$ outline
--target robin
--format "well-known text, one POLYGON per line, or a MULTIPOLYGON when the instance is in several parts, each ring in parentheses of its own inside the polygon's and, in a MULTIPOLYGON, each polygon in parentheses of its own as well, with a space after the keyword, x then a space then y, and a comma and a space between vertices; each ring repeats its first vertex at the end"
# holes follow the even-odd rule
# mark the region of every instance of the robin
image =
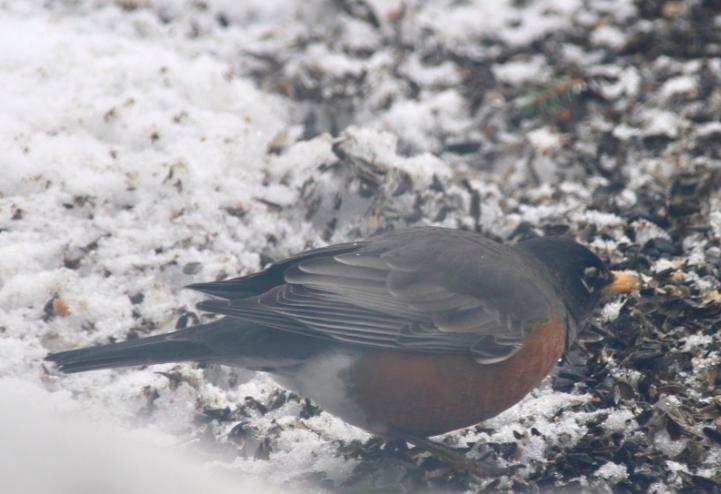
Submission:
POLYGON ((188 287, 215 297, 200 303, 199 309, 224 316, 212 322, 167 334, 106 345, 50 354, 47 358, 68 373, 115 367, 186 361, 213 362, 270 373, 281 385, 312 399, 332 414, 382 437, 400 439, 434 450, 436 445, 425 438, 479 423, 511 407, 542 381, 573 342, 580 327, 604 294, 632 292, 639 285, 637 276, 608 270, 602 261, 584 246, 563 237, 534 238, 507 247, 477 233, 429 227, 390 232, 370 239, 309 250, 276 263, 258 273, 230 280, 193 284, 188 287))

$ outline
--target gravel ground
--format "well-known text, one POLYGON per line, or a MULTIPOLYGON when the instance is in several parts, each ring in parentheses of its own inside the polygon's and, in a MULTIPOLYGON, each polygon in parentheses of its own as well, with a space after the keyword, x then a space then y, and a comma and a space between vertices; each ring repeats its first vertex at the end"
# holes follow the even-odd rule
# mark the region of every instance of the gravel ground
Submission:
POLYGON ((0 370, 4 446, 0 446, 0 484, 3 492, 70 492, 103 488, 125 493, 172 490, 129 459, 150 448, 164 464, 178 461, 169 452, 187 454, 209 492, 236 489, 329 492, 720 492, 721 488, 721 5, 718 1, 399 1, 395 0, 271 1, 74 0, 43 2, 0 1, 0 370), (514 474, 491 479, 472 478, 419 451, 385 445, 261 377, 241 370, 186 364, 61 376, 41 362, 46 352, 183 328, 206 317, 193 309, 199 297, 181 289, 187 283, 248 273, 303 248, 367 236, 387 229, 429 224, 476 230, 508 243, 541 234, 567 234, 590 246, 614 268, 638 271, 646 287, 639 293, 607 303, 551 378, 514 408, 477 427, 444 435, 438 440, 512 468, 514 474), (131 471, 135 484, 96 474, 101 469, 131 471), (84 457, 108 457, 102 469, 84 457), (38 468, 38 449, 49 455, 38 468))

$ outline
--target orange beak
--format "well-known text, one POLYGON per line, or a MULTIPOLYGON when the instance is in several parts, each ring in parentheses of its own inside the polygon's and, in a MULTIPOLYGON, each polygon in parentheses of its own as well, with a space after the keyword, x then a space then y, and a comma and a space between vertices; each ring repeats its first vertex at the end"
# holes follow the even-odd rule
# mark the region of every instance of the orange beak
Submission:
POLYGON ((638 275, 629 272, 617 271, 611 271, 613 278, 612 282, 601 291, 605 294, 630 293, 640 289, 641 287, 641 281, 638 275))

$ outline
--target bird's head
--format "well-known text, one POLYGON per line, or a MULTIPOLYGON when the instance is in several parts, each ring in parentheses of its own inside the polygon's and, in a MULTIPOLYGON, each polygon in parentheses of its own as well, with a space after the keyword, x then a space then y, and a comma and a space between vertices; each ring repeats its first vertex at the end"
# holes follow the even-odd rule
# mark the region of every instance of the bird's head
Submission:
POLYGON ((602 260, 586 247, 568 238, 562 237, 540 237, 521 242, 517 247, 539 260, 564 301, 568 310, 578 325, 588 317, 604 295, 619 293, 630 293, 640 288, 640 280, 635 274, 609 270, 602 260))

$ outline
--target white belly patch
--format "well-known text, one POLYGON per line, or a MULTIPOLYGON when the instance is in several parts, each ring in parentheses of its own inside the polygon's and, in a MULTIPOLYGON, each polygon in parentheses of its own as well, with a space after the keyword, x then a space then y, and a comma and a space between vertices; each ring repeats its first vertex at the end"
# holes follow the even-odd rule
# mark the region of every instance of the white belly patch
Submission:
POLYGON ((273 379, 282 386, 292 390, 316 402, 321 408, 351 424, 367 429, 368 425, 364 413, 355 406, 353 399, 347 395, 348 387, 346 376, 350 369, 358 360, 357 356, 341 350, 333 350, 316 356, 292 373, 272 374, 273 379))

